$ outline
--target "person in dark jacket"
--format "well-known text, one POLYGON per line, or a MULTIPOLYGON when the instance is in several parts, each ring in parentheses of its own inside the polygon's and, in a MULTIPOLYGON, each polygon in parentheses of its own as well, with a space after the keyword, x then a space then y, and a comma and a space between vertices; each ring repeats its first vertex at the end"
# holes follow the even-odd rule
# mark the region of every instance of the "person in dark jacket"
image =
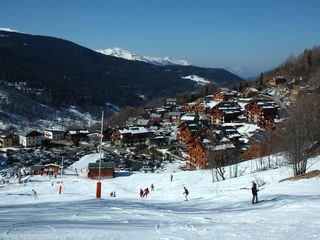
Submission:
POLYGON ((140 187, 140 197, 142 198, 144 194, 144 192, 140 187))
POLYGON ((154 186, 155 185, 151 184, 151 191, 154 191, 154 186))
POLYGON ((253 197, 252 200, 252 204, 257 203, 258 203, 258 198, 257 193, 258 191, 256 183, 253 181, 252 182, 252 189, 251 187, 253 197))
POLYGON ((185 186, 184 188, 184 193, 182 194, 185 194, 185 201, 188 201, 188 196, 189 192, 187 188, 185 186))

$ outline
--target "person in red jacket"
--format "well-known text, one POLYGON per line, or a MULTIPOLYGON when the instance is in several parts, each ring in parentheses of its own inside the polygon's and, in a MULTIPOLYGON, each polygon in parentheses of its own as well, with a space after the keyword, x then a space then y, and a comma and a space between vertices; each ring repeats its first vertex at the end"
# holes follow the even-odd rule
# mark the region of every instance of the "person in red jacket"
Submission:
POLYGON ((140 197, 142 198, 144 194, 144 192, 140 187, 140 197))
POLYGON ((147 197, 147 196, 149 193, 149 189, 147 187, 144 191, 144 192, 143 196, 146 197, 147 197))

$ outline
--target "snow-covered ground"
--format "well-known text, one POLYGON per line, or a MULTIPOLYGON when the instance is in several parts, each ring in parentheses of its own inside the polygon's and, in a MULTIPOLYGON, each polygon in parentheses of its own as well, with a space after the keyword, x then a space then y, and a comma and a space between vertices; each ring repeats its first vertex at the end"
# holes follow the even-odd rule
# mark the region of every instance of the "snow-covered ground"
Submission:
MULTIPOLYGON (((52 180, 44 176, 34 176, 25 184, 18 184, 0 185, 0 239, 153 239, 320 239, 320 177, 295 181, 278 182, 282 179, 291 176, 290 168, 283 167, 272 170, 251 173, 256 167, 259 161, 249 161, 239 165, 238 172, 243 176, 212 183, 211 170, 193 171, 179 171, 169 166, 167 171, 156 173, 136 173, 122 172, 118 173, 116 178, 102 181, 102 199, 95 199, 96 181, 88 179, 83 175, 77 176, 69 170, 60 178, 52 180), (259 195, 260 204, 251 205, 251 180, 266 184, 260 188, 259 195), (156 189, 146 198, 139 198, 139 189, 149 187, 153 183, 156 189), (184 185, 190 190, 189 201, 184 201, 183 190, 184 185), (39 200, 31 199, 30 193, 33 188, 39 193, 39 200), (63 180, 62 195, 58 194, 59 180, 63 180), (116 191, 117 195, 114 199, 109 196, 111 191, 116 191), (173 173, 173 182, 169 180, 173 173)), ((308 171, 320 168, 320 156, 310 160, 310 167, 308 171)), ((81 158, 83 162, 98 157, 92 154, 92 157, 81 158)), ((275 155, 271 162, 275 162, 275 155)), ((279 155, 278 162, 282 159, 279 155)))

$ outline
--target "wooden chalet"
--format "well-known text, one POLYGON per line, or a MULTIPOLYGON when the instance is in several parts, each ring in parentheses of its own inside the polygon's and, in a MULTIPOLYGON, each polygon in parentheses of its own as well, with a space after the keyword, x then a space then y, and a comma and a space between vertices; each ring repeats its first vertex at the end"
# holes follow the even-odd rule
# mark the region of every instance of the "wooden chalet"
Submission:
POLYGON ((72 129, 67 131, 65 136, 66 140, 74 142, 81 141, 87 141, 88 139, 88 137, 89 131, 84 129, 72 129))
POLYGON ((0 136, 0 147, 11 147, 19 144, 19 136, 14 134, 7 134, 9 135, 4 135, 0 136))
POLYGON ((257 96, 259 92, 256 88, 250 87, 245 87, 242 91, 245 97, 252 97, 257 96))
POLYGON ((205 138, 201 140, 199 138, 195 138, 194 141, 190 142, 188 146, 187 151, 188 157, 186 157, 187 162, 186 165, 193 169, 204 169, 212 166, 212 157, 217 158, 221 157, 222 158, 226 158, 226 164, 231 163, 231 159, 235 156, 235 152, 236 148, 234 144, 224 137, 218 144, 214 145, 208 145, 209 140, 205 138), (208 151, 210 151, 212 155, 208 154, 208 151))
POLYGON ((286 83, 287 79, 282 76, 278 76, 274 77, 271 77, 269 80, 269 85, 272 86, 278 86, 283 84, 286 83))
POLYGON ((205 113, 206 111, 206 107, 202 104, 200 102, 196 102, 194 103, 187 103, 182 106, 182 110, 187 112, 194 113, 205 113))
POLYGON ((181 117, 181 113, 179 112, 170 112, 166 114, 165 113, 164 120, 167 122, 175 123, 179 123, 181 117))
MULTIPOLYGON (((116 129, 109 127, 107 129, 103 130, 102 135, 103 135, 102 140, 102 141, 107 142, 111 142, 112 138, 112 134, 116 131, 116 129)), ((96 139, 99 140, 100 140, 101 136, 101 133, 99 132, 97 132, 96 139)))
POLYGON ((221 102, 210 109, 207 109, 208 118, 209 118, 212 124, 222 124, 224 123, 238 121, 238 116, 241 115, 241 106, 236 102, 231 102, 223 101, 221 102))
POLYGON ((188 144, 193 138, 205 135, 207 131, 209 131, 207 127, 206 126, 194 123, 191 123, 183 122, 178 126, 178 130, 177 139, 178 143, 183 144, 188 144))
POLYGON ((279 108, 278 104, 276 103, 272 100, 252 100, 247 104, 245 106, 245 111, 246 109, 245 115, 246 119, 248 122, 257 123, 261 120, 265 119, 267 117, 275 118, 277 116, 279 108))
MULTIPOLYGON (((114 163, 112 162, 101 162, 101 170, 100 175, 101 179, 110 179, 115 177, 114 168, 114 163)), ((99 163, 89 163, 88 166, 88 178, 93 179, 98 179, 99 177, 99 163)))
POLYGON ((116 142, 114 143, 121 144, 129 144, 140 143, 145 142, 148 137, 152 137, 153 135, 154 134, 144 127, 126 127, 128 128, 122 128, 117 130, 119 131, 114 132, 113 138, 116 142))
POLYGON ((206 153, 204 144, 198 139, 200 138, 194 138, 194 140, 189 143, 187 147, 187 151, 185 152, 189 155, 186 158, 187 161, 186 164, 188 166, 192 169, 204 169, 208 166, 206 153))
POLYGON ((254 159, 266 156, 269 154, 267 150, 268 146, 267 147, 269 134, 265 131, 259 131, 250 137, 249 140, 244 148, 244 150, 240 155, 240 156, 243 162, 244 161, 254 159))
POLYGON ((175 98, 168 98, 167 97, 166 102, 167 105, 171 105, 175 106, 177 103, 177 99, 175 98))
POLYGON ((274 119, 271 117, 269 116, 265 118, 260 120, 259 122, 258 120, 258 126, 262 129, 264 129, 274 131, 276 129, 276 125, 274 119))
POLYGON ((161 135, 156 135, 158 136, 148 137, 146 140, 146 144, 150 146, 160 146, 167 145, 168 142, 166 137, 161 135))
POLYGON ((234 92, 231 91, 227 88, 220 88, 220 90, 219 88, 215 94, 214 93, 214 97, 216 100, 223 101, 229 101, 234 99, 234 92))

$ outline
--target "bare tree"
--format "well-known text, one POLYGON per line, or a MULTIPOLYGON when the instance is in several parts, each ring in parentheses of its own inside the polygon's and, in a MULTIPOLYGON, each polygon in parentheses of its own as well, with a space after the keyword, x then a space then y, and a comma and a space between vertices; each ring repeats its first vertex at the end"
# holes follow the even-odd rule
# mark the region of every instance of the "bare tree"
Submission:
POLYGON ((320 120, 319 97, 315 96, 304 96, 298 98, 296 105, 290 108, 287 113, 286 119, 283 124, 282 145, 288 157, 288 163, 292 166, 293 172, 295 176, 301 174, 305 173, 307 168, 307 162, 310 154, 319 143, 320 139, 320 130, 319 132, 320 120))
POLYGON ((217 181, 219 181, 219 176, 222 180, 226 179, 225 175, 226 171, 225 167, 231 164, 231 160, 234 155, 234 149, 232 148, 225 148, 221 147, 221 149, 218 147, 208 146, 206 150, 206 155, 208 159, 208 168, 212 169, 212 179, 214 182, 214 173, 215 171, 215 176, 217 181))

